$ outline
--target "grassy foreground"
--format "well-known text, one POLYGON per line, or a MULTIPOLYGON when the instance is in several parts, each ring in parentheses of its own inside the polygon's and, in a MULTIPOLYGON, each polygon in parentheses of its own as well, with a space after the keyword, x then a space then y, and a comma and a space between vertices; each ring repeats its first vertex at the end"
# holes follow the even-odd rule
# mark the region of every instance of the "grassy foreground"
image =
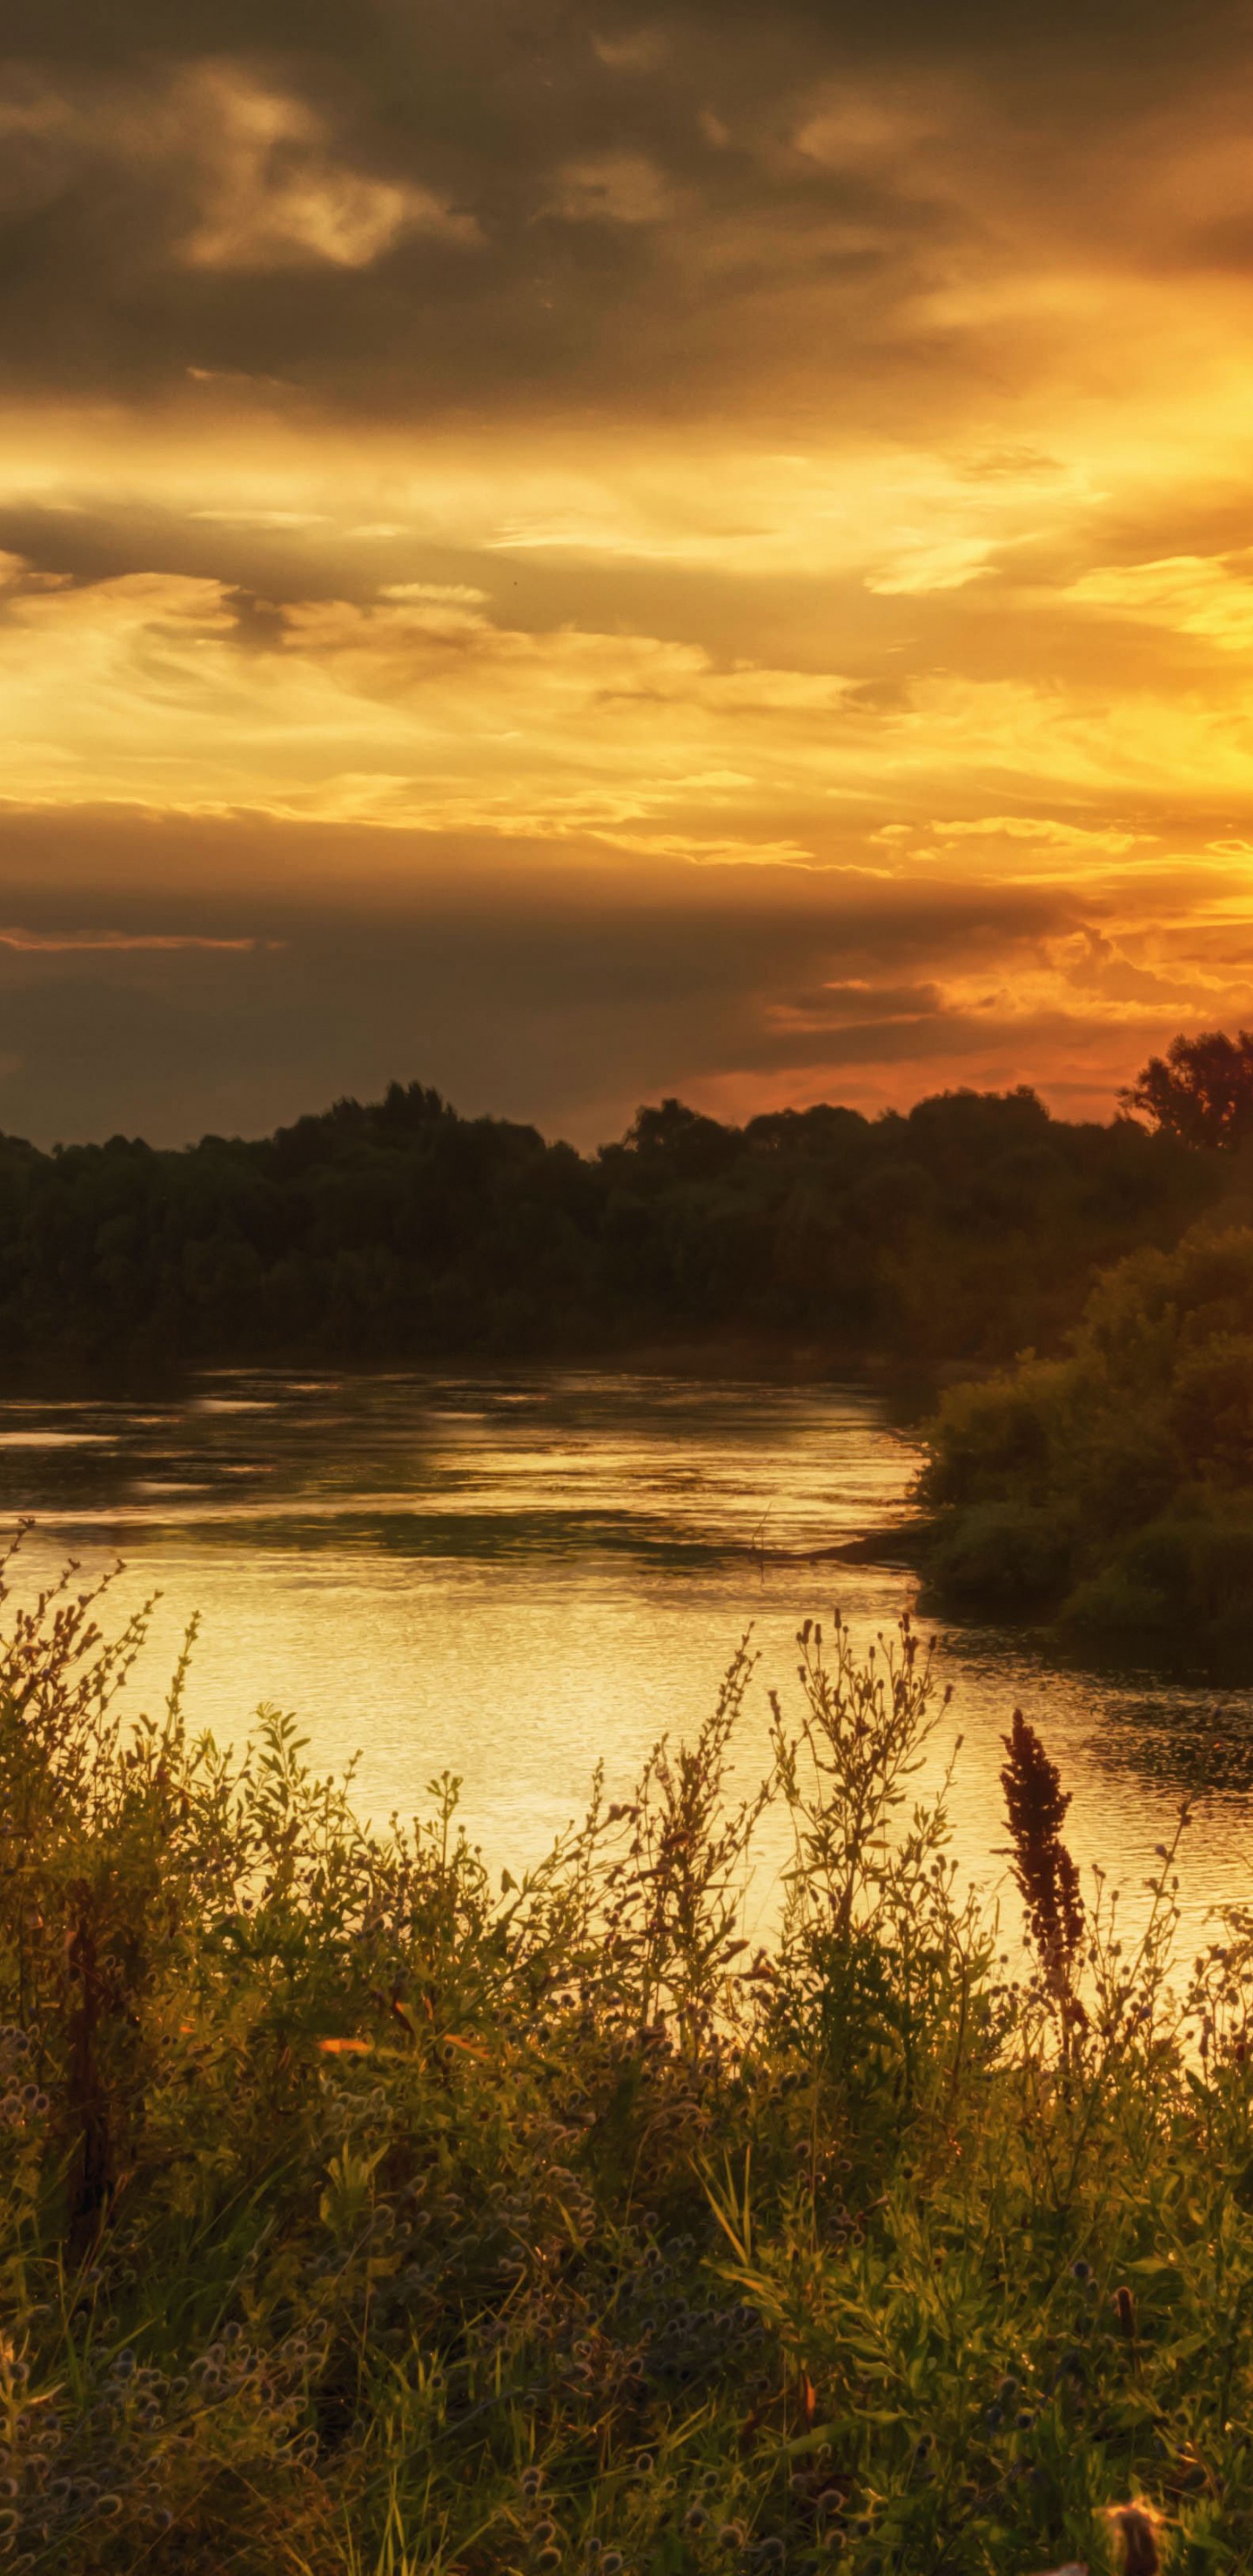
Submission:
POLYGON ((1012 1848, 1035 1947, 1015 1980, 994 1926, 958 1893, 941 1803, 916 1808, 910 1778, 944 1703, 912 1634, 859 1659, 845 1632, 802 1632, 797 1725, 776 1706, 770 1777, 747 1796, 729 1783, 751 1659, 742 1651, 694 1742, 657 1749, 629 1806, 603 1799, 530 1877, 494 1884, 457 1826, 454 1783, 438 1783, 427 1819, 378 1837, 359 1828, 343 1787, 311 1777, 289 1720, 267 1715, 246 1759, 187 1736, 177 1684, 159 1715, 124 1719, 144 1622, 104 1640, 99 1597, 69 1582, 29 1613, 8 1600, 0 1659, 0 2149, 5 2337, 0 2352, 0 2549, 9 2567, 345 2576, 582 2570, 589 2576, 821 2569, 1014 2576, 1063 2562, 1214 2571, 1253 2564, 1253 2078, 1247 2054, 1253 1919, 1237 1912, 1172 2001, 1173 1856, 1163 1856, 1149 1935, 1124 1947, 1112 1896, 1087 1911, 1059 1834, 1066 1804, 1036 1738, 1016 1721, 1005 1766, 1012 1848), (795 1850, 779 1947, 754 1957, 739 1928, 747 1854, 768 1799, 790 1811, 795 1850), (1105 2511, 1139 2496, 1166 2518, 1121 2531, 1105 2511))

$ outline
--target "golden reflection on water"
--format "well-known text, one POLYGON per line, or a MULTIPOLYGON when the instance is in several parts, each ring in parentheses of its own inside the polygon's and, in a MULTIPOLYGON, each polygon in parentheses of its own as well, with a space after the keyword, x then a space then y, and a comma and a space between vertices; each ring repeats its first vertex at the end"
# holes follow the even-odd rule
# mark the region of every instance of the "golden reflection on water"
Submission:
MULTIPOLYGON (((767 1683, 796 1694, 794 1634, 802 1619, 839 1610, 868 1641, 913 1602, 915 1583, 905 1569, 810 1562, 814 1552, 904 1517, 917 1457, 865 1391, 546 1372, 486 1376, 212 1379, 191 1399, 140 1408, 113 1403, 0 1405, 0 1512, 39 1516, 22 1575, 24 1588, 72 1551, 91 1569, 124 1555, 118 1609, 161 1591, 139 1691, 158 1700, 189 1615, 203 1619, 187 1698, 190 1721, 239 1744, 261 1702, 297 1711, 319 1767, 357 1762, 357 1804, 374 1817, 422 1808, 428 1782, 445 1767, 462 1775, 466 1823, 495 1866, 526 1863, 583 1807, 593 1763, 603 1755, 611 1795, 627 1791, 652 1741, 697 1724, 740 1637, 751 1625, 760 1663, 739 1758, 744 1779, 764 1760, 767 1683)), ((1168 1839, 1178 1797, 1160 1759, 1176 1728, 1253 1735, 1253 1696, 1049 1670, 1021 1637, 972 1630, 949 1636, 940 1667, 955 1689, 918 1786, 934 1785, 961 1733, 951 1808, 956 1848, 969 1875, 1005 1892, 1000 1738, 1017 1703, 1038 1727, 1074 1796, 1067 1832, 1077 1858, 1126 1882, 1128 1917, 1139 1918, 1155 1844, 1168 1839)), ((1253 1801, 1213 1785, 1199 1792, 1184 1862, 1185 1956, 1197 1945, 1210 1906, 1250 1889, 1253 1801)), ((784 1819, 768 1817, 749 1899, 754 1926, 768 1927, 786 1842, 784 1819)))

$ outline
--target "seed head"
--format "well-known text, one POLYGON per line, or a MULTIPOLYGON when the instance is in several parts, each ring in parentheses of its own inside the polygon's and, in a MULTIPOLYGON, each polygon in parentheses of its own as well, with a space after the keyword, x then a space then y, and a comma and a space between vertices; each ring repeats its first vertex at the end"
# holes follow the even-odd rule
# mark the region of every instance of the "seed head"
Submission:
POLYGON ((1120 2557, 1121 2576, 1159 2576, 1161 2563, 1157 2537, 1162 2518, 1149 2504, 1138 2502, 1107 2508, 1106 2517, 1114 2534, 1120 2557))

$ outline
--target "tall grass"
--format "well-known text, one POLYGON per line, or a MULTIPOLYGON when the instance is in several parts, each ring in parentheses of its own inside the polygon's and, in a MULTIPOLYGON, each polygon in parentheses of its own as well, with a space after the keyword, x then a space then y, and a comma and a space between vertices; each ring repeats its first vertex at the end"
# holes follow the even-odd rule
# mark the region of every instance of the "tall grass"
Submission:
POLYGON ((419 1821, 366 1832, 344 1784, 315 1776, 291 1721, 270 1711, 241 1757, 187 1730, 181 1667, 164 1706, 130 1717, 144 1618, 106 1637, 107 1603, 72 1576, 28 1610, 8 1596, 0 1654, 0 2551, 10 2567, 296 2576, 470 2576, 500 2570, 670 2576, 771 2569, 1013 2576, 1066 2562, 1221 2571, 1253 2564, 1253 1914, 1239 1910, 1173 1994, 1174 1855, 1162 1855, 1147 1930, 1131 1945, 1102 1887, 1085 1910, 1057 1858, 1065 1802, 1042 1747, 1007 1737, 1013 1851, 1038 1946, 1018 1979, 952 1865, 944 1798, 920 1799, 917 1772, 942 1704, 932 1663, 910 1631, 863 1657, 843 1630, 801 1634, 799 1724, 776 1702, 766 1778, 733 1794, 736 1732, 753 1666, 744 1648, 694 1742, 657 1747, 630 1802, 605 1800, 532 1871, 495 1883, 458 1822, 456 1781, 439 1780, 419 1821), (794 1828, 779 1941, 754 1955, 740 1920, 755 1832, 772 1801, 794 1828))

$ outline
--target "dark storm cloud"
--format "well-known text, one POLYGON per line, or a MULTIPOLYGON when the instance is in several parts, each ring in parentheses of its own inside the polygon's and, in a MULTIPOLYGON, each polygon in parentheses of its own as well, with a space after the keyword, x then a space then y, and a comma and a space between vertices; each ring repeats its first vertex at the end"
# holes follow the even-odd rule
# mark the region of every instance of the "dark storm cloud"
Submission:
POLYGON ((270 891, 240 891, 248 863, 237 859, 232 892, 188 888, 185 867, 170 867, 168 894, 153 893, 152 851, 127 890, 109 831, 99 885, 49 891, 50 857, 66 877, 67 848, 83 831, 43 816, 0 831, 0 1128, 46 1142, 135 1131, 167 1144, 213 1129, 255 1133, 345 1091, 369 1097, 393 1077, 435 1083, 464 1110, 525 1117, 587 1145, 622 1130, 640 1100, 677 1089, 700 1100, 727 1075, 797 1074, 800 1088, 839 1087, 840 1068, 960 1057, 997 1031, 946 1004, 936 968, 983 969, 994 987, 1005 959, 1075 926, 1082 909, 1058 892, 940 887, 921 902, 794 881, 776 889, 697 880, 688 899, 538 874, 525 885, 462 870, 362 912, 270 891))
MULTIPOLYGON (((172 12, 163 0, 104 10, 80 4, 10 10, 0 93, 0 347, 11 387, 239 395, 245 380, 271 405, 304 398, 401 414, 500 401, 532 407, 558 386, 587 402, 633 394, 676 407, 743 371, 746 351, 788 380, 797 369, 795 291, 818 292, 849 363, 865 347, 891 377, 936 346, 934 327, 893 328, 900 305, 927 282, 940 244, 988 237, 988 203, 965 204, 933 142, 988 167, 985 200, 1007 152, 1065 225, 1067 161, 1162 99, 1211 80, 1239 24, 1227 8, 1060 8, 894 5, 878 8, 705 6, 630 14, 473 0, 428 7, 210 0, 172 12), (835 98, 836 126, 803 140, 835 98), (854 110, 841 127, 841 82, 854 110)), ((1225 235, 1214 258, 1239 256, 1225 235)))
POLYGON ((249 600, 298 602, 320 597, 365 600, 376 596, 381 572, 402 579, 416 570, 448 582, 470 582, 481 574, 481 557, 467 549, 387 545, 362 561, 362 548, 346 545, 337 529, 321 534, 309 525, 258 527, 216 513, 191 515, 138 506, 126 496, 101 505, 54 508, 27 503, 0 506, 0 550, 23 560, 37 572, 81 585, 107 582, 134 573, 169 573, 219 581, 239 600, 246 621, 249 600))

